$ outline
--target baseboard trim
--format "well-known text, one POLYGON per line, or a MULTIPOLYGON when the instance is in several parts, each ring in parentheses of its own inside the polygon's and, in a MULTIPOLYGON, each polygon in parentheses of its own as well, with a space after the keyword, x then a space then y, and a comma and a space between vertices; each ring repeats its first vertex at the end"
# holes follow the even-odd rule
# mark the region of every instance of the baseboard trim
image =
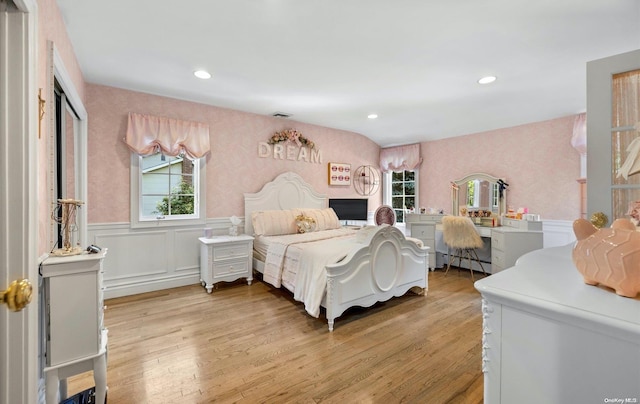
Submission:
POLYGON ((200 284, 200 278, 198 274, 181 277, 174 277, 165 279, 143 280, 139 282, 118 284, 114 285, 105 285, 104 295, 105 299, 108 299, 145 293, 168 289, 196 284, 200 284))

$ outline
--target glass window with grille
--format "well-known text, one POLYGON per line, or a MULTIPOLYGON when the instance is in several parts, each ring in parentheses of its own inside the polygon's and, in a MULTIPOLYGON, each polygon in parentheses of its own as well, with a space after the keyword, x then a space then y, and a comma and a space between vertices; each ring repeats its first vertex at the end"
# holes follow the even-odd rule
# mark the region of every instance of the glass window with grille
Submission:
POLYGON ((416 173, 413 171, 404 171, 402 172, 395 172, 391 173, 391 205, 395 212, 396 216, 396 222, 403 223, 404 221, 404 215, 407 210, 415 208, 416 200, 416 173))
POLYGON ((638 132, 637 122, 640 122, 640 69, 612 75, 612 96, 611 139, 612 161, 613 166, 611 180, 613 217, 610 222, 616 219, 630 217, 634 224, 640 223, 640 176, 636 175, 640 172, 640 139, 638 132))
POLYGON ((185 156, 167 156, 160 153, 147 156, 139 156, 139 221, 160 220, 193 219, 199 218, 199 165, 197 160, 192 160, 185 156))

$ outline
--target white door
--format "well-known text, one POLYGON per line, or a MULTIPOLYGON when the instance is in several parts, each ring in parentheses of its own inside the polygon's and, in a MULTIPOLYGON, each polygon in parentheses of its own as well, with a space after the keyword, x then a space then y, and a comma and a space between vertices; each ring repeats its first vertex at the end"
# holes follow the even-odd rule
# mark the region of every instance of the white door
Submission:
POLYGON ((33 286, 32 302, 19 312, 10 311, 7 304, 0 304, 0 404, 33 403, 38 402, 38 308, 37 287, 38 283, 37 262, 37 209, 36 181, 37 165, 36 148, 38 137, 37 91, 35 87, 36 55, 36 0, 0 0, 0 86, 0 291, 5 291, 13 280, 28 279, 33 286))
POLYGON ((607 228, 617 218, 628 218, 629 205, 634 202, 640 200, 640 174, 624 171, 624 164, 628 158, 632 158, 637 154, 627 152, 628 145, 633 149, 632 142, 640 137, 640 49, 587 63, 587 203, 588 217, 597 212, 603 212, 608 218, 607 228))

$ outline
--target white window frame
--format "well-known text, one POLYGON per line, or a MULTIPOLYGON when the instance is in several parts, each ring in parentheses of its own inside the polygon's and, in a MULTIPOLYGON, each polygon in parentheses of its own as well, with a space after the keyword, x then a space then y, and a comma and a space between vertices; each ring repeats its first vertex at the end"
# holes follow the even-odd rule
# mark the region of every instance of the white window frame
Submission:
MULTIPOLYGON (((392 206, 392 185, 391 187, 392 179, 392 171, 382 173, 382 187, 383 191, 382 198, 382 204, 392 206)), ((415 178, 415 201, 414 212, 419 212, 419 174, 419 170, 402 170, 405 171, 413 171, 415 178)), ((406 218, 405 220, 401 223, 406 223, 406 218)))
POLYGON ((196 217, 186 218, 183 215, 159 217, 154 219, 142 219, 140 216, 140 207, 142 202, 141 193, 141 177, 142 179, 141 160, 143 158, 136 153, 131 153, 131 168, 130 172, 131 196, 130 204, 131 218, 131 228, 146 228, 164 226, 179 226, 204 225, 206 221, 206 158, 204 157, 195 160, 198 164, 193 166, 198 169, 197 175, 194 171, 194 179, 197 180, 199 188, 197 196, 198 202, 195 207, 197 211, 196 217))

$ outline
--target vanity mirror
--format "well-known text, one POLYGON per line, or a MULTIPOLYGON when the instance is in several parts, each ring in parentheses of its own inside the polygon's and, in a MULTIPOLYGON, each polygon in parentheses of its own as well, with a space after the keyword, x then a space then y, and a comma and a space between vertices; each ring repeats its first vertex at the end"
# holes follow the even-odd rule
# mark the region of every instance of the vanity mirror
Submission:
POLYGON ((467 214, 484 217, 489 216, 501 216, 506 214, 506 183, 502 179, 483 173, 473 173, 451 183, 452 193, 452 214, 456 215, 467 214))

